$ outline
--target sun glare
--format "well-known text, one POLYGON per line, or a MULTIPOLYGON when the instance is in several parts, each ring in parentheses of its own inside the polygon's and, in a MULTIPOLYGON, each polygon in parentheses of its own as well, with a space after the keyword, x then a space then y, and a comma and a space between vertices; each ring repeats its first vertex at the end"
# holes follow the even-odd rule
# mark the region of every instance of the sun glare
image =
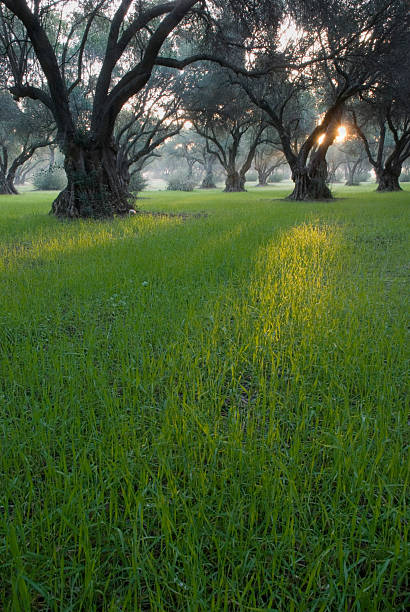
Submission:
POLYGON ((342 142, 346 139, 347 135, 347 130, 345 126, 341 125, 338 129, 337 137, 336 138, 336 142, 338 143, 342 142))
MULTIPOLYGON (((347 135, 347 130, 345 126, 342 125, 338 127, 337 134, 335 140, 336 143, 340 143, 344 141, 346 139, 347 135)), ((324 133, 319 136, 317 141, 319 146, 322 144, 326 136, 326 133, 324 133)))

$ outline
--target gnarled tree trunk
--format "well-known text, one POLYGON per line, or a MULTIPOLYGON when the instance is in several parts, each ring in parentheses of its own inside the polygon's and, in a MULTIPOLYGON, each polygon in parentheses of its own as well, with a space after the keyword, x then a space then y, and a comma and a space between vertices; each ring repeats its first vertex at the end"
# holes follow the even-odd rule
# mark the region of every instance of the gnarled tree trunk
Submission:
POLYGON ((8 187, 10 195, 11 194, 17 195, 19 193, 18 192, 14 185, 16 173, 18 168, 16 160, 15 160, 9 169, 6 179, 6 184, 8 187))
POLYGON ((245 176, 239 172, 235 170, 230 170, 227 175, 225 186, 225 192, 242 192, 246 191, 245 188, 245 176))
POLYGON ((70 218, 109 218, 116 214, 124 216, 132 207, 129 201, 129 194, 128 190, 129 174, 125 172, 119 172, 117 161, 117 150, 112 146, 95 146, 88 144, 71 143, 64 147, 65 159, 64 165, 68 182, 67 186, 59 195, 53 203, 51 212, 59 217, 70 218))
POLYGON ((10 173, 9 162, 9 156, 8 151, 6 146, 2 146, 0 153, 0 195, 14 195, 18 193, 14 186, 14 176, 15 172, 10 173))
POLYGON ((390 170, 385 168, 377 173, 377 178, 378 184, 377 191, 383 192, 387 192, 398 191, 402 190, 399 183, 399 178, 401 171, 401 167, 399 171, 395 170, 390 170))
POLYGON ((292 168, 292 179, 295 184, 293 192, 289 195, 287 199, 296 201, 319 200, 326 200, 334 198, 327 184, 327 165, 326 160, 322 159, 313 163, 306 167, 301 167, 297 166, 292 168))

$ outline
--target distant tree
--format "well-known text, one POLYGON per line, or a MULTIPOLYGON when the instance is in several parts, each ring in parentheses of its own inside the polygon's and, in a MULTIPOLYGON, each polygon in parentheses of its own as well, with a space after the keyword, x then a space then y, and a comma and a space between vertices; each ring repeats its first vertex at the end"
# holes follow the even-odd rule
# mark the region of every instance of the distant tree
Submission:
POLYGON ((162 158, 155 163, 156 170, 161 172, 166 180, 176 176, 197 184, 202 180, 200 188, 215 188, 215 181, 214 174, 217 161, 214 155, 208 153, 207 148, 206 141, 201 137, 192 129, 188 128, 184 128, 178 135, 167 142, 162 148, 158 157, 162 158))
POLYGON ((195 131, 205 140, 207 153, 218 161, 226 173, 225 191, 230 192, 245 191, 246 173, 250 170, 258 146, 262 141, 266 126, 261 117, 261 113, 252 107, 248 100, 244 97, 240 87, 232 84, 228 72, 221 70, 199 74, 196 68, 188 77, 193 84, 185 95, 183 101, 185 113, 191 122, 195 131))
POLYGON ((18 193, 15 184, 17 174, 33 156, 39 148, 48 146, 52 139, 52 130, 50 126, 50 119, 41 107, 32 103, 25 104, 24 108, 20 108, 8 93, 2 92, 0 96, 0 194, 14 195, 18 193))
POLYGON ((343 163, 342 159, 338 156, 330 155, 327 161, 328 170, 328 174, 327 179, 328 184, 340 182, 342 181, 341 167, 343 163))
MULTIPOLYGON (((293 15, 305 29, 303 36, 297 44, 291 40, 283 54, 288 57, 287 68, 256 80, 243 78, 238 80, 254 104, 263 111, 270 126, 278 132, 284 154, 290 166, 295 187, 289 199, 298 200, 332 198, 328 185, 327 152, 336 139, 345 111, 346 103, 356 96, 368 90, 379 78, 384 68, 392 40, 403 28, 404 4, 399 0, 390 2, 369 0, 357 3, 347 3, 341 0, 332 0, 328 2, 307 2, 300 15, 293 15), (298 69, 296 59, 302 54, 314 54, 316 61, 308 66, 302 62, 298 69)), ((256 59, 260 69, 267 63, 266 57, 256 59)))
MULTIPOLYGON (((369 166, 363 145, 360 139, 353 134, 349 136, 348 140, 339 146, 339 152, 345 175, 345 182, 346 186, 352 186, 359 185, 363 176, 368 174, 369 166)), ((355 129, 349 123, 349 131, 355 129)))
POLYGON ((203 150, 203 142, 193 130, 188 128, 183 128, 180 133, 166 143, 160 152, 165 161, 163 172, 165 178, 176 177, 180 179, 185 179, 189 182, 195 184, 199 182, 202 171, 201 169, 203 162, 202 154, 203 150))
POLYGON ((257 121, 253 118, 244 116, 233 118, 233 113, 225 108, 218 109, 217 118, 215 115, 203 124, 196 123, 195 128, 206 140, 209 154, 217 158, 219 162, 226 172, 225 192, 236 192, 245 191, 246 174, 250 170, 258 145, 261 141, 265 125, 261 121, 257 121))
POLYGON ((42 164, 44 160, 40 157, 33 157, 33 158, 17 169, 15 176, 14 185, 18 187, 19 185, 23 185, 28 182, 31 177, 32 177, 35 170, 37 168, 42 164))
POLYGON ((410 157, 410 77, 408 66, 402 59, 410 54, 410 22, 405 34, 401 39, 397 37, 393 43, 389 60, 382 78, 378 80, 369 92, 361 96, 360 101, 352 111, 353 124, 358 136, 362 141, 369 161, 375 172, 378 185, 377 191, 396 191, 400 190, 399 178, 404 164, 410 157))
POLYGON ((255 154, 254 163, 254 167, 258 175, 258 187, 267 186, 270 177, 274 172, 287 163, 286 159, 281 151, 279 151, 274 147, 267 145, 259 147, 255 154))
POLYGON ((135 183, 134 177, 139 175, 152 159, 160 155, 159 150, 165 142, 179 133, 184 125, 179 112, 180 102, 172 87, 173 84, 169 76, 159 73, 150 82, 138 98, 133 99, 128 108, 122 111, 117 121, 114 133, 114 142, 118 150, 117 159, 117 171, 119 178, 123 183, 123 188, 127 191, 130 180, 135 183))
POLYGON ((201 165, 203 166, 204 172, 203 179, 201 185, 201 189, 216 189, 214 170, 215 165, 218 161, 216 156, 213 152, 209 152, 207 145, 208 144, 204 144, 202 148, 202 160, 201 165))
POLYGON ((396 114, 394 104, 379 108, 377 114, 370 117, 368 121, 361 122, 359 112, 355 114, 354 120, 358 136, 362 139, 368 159, 375 172, 378 185, 377 191, 397 191, 401 190, 399 179, 404 162, 410 157, 410 116, 396 114))

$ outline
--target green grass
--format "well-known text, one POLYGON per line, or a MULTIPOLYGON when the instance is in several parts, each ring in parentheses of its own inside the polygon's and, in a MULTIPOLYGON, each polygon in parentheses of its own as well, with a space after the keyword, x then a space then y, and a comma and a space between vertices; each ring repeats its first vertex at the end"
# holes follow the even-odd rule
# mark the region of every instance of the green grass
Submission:
POLYGON ((183 219, 144 216, 110 222, 60 222, 47 215, 53 194, 33 193, 0 200, 0 609, 18 611, 232 610, 329 611, 405 610, 409 605, 406 577, 408 567, 406 497, 408 471, 406 345, 409 192, 382 195, 366 189, 337 189, 340 199, 329 203, 290 203, 279 199, 286 191, 253 190, 240 195, 203 192, 190 194, 150 193, 140 202, 146 210, 208 212, 208 217, 183 219))

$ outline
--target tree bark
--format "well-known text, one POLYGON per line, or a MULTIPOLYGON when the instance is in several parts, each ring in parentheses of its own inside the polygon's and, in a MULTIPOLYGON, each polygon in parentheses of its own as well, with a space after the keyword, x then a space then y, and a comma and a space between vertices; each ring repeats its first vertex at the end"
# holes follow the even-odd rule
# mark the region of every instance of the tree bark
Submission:
POLYGON ((13 180, 8 176, 4 176, 0 175, 0 195, 17 195, 18 193, 13 183, 13 180))
POLYGON ((286 199, 296 201, 319 200, 326 200, 333 199, 332 194, 327 184, 327 166, 326 162, 323 158, 321 161, 309 165, 309 167, 300 167, 292 168, 292 180, 296 183, 293 191, 286 199))
POLYGON ((207 169, 200 188, 203 189, 215 189, 216 185, 214 179, 213 170, 211 169, 207 169))
POLYGON ((260 168, 256 168, 258 175, 258 183, 257 187, 263 187, 268 185, 268 180, 271 173, 269 170, 269 172, 265 170, 260 168))
POLYGON ((225 184, 225 192, 242 192, 246 191, 245 188, 245 176, 236 170, 232 170, 228 172, 225 184))
POLYGON ((378 184, 377 191, 382 192, 386 192, 401 191, 402 189, 399 183, 399 178, 401 170, 397 173, 397 171, 389 170, 385 168, 383 170, 377 173, 377 178, 378 184))
POLYGON ((130 203, 128 190, 129 174, 118 171, 117 156, 117 150, 112 146, 95 146, 87 144, 70 143, 64 150, 65 158, 64 165, 67 177, 67 186, 59 195, 53 203, 51 213, 64 218, 109 218, 115 215, 125 215, 132 207, 130 203))

